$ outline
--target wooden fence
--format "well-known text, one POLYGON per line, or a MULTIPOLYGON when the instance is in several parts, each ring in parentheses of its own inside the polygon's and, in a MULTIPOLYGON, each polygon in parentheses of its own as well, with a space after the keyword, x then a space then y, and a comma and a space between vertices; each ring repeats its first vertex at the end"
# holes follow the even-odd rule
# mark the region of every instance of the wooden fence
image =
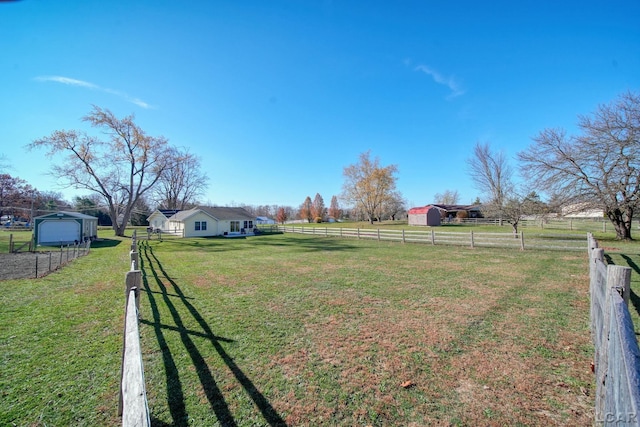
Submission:
POLYGON ((139 330, 139 311, 140 291, 142 283, 142 275, 139 269, 139 261, 137 247, 137 237, 135 231, 132 240, 130 253, 131 267, 125 278, 125 324, 124 329, 120 395, 118 412, 122 419, 122 427, 149 427, 151 424, 145 385, 139 330))
MULTIPOLYGON (((604 218, 538 218, 534 219, 524 219, 519 222, 519 228, 532 228, 553 229, 574 231, 597 232, 605 232, 613 230, 611 222, 604 218)), ((453 223, 460 223, 468 225, 500 225, 500 220, 493 218, 473 218, 457 219, 452 220, 453 223)), ((503 219, 503 225, 509 226, 509 224, 503 219)))
POLYGON ((261 230, 270 231, 298 233, 329 237, 329 236, 346 238, 369 239, 401 242, 406 243, 425 243, 435 245, 450 245, 467 246, 472 248, 479 247, 496 247, 520 249, 585 250, 587 246, 586 234, 537 234, 529 233, 525 236, 523 232, 515 233, 462 232, 436 231, 433 227, 429 230, 399 230, 364 228, 348 228, 284 225, 272 225, 270 226, 260 226, 261 230))
POLYGON ((9 234, 9 253, 32 252, 34 247, 34 241, 33 236, 27 241, 18 242, 14 240, 13 234, 9 234))
POLYGON ((604 251, 598 247, 597 241, 589 234, 590 270, 590 288, 591 302, 590 313, 592 337, 595 349, 594 362, 594 371, 596 379, 595 413, 596 425, 613 426, 640 426, 640 351, 628 307, 630 292, 631 268, 622 266, 608 265, 604 264, 604 251))

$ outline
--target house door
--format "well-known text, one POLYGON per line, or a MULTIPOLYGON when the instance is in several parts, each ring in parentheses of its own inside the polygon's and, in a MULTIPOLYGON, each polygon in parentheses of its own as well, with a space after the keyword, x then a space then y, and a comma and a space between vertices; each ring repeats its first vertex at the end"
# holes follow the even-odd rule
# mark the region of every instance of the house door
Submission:
POLYGON ((240 221, 230 221, 230 232, 240 232, 240 221))

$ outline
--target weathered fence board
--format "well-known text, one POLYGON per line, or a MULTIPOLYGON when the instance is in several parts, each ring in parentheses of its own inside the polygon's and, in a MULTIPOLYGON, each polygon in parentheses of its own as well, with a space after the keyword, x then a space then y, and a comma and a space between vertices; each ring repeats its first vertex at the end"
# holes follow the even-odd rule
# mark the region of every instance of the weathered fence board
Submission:
POLYGON ((588 246, 590 253, 590 311, 591 329, 594 346, 594 369, 596 386, 595 407, 596 425, 640 426, 640 420, 637 412, 640 407, 640 352, 628 308, 631 272, 629 267, 604 264, 604 251, 598 247, 597 241, 589 234, 588 246))
POLYGON ((137 250, 137 235, 135 231, 132 239, 130 252, 131 270, 126 273, 125 280, 125 323, 123 341, 123 348, 120 392, 118 413, 122 418, 122 427, 150 427, 150 415, 146 393, 139 329, 139 309, 140 291, 142 283, 142 271, 137 269, 139 258, 137 250))
POLYGON ((123 427, 143 427, 150 426, 150 419, 145 387, 144 373, 142 359, 142 355, 139 336, 138 313, 136 306, 135 290, 131 290, 129 294, 126 312, 125 326, 123 364, 122 369, 121 394, 122 408, 122 423, 123 427))

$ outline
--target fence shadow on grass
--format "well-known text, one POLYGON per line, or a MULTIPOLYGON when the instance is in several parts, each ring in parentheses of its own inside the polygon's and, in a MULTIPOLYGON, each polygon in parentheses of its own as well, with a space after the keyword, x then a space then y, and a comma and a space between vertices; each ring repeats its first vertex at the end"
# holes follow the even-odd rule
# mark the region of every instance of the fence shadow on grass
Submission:
POLYGON ((175 425, 187 425, 188 416, 184 403, 184 395, 177 368, 164 335, 165 330, 179 333, 181 339, 191 358, 208 400, 221 425, 226 426, 233 426, 237 425, 219 388, 205 360, 190 336, 196 336, 208 339, 218 354, 254 402, 270 426, 287 426, 284 421, 267 400, 224 349, 220 342, 233 342, 231 340, 215 335, 206 321, 189 300, 193 298, 185 296, 178 284, 167 273, 147 242, 142 242, 142 255, 139 268, 143 271, 143 283, 149 297, 153 315, 153 322, 145 321, 141 322, 153 326, 159 345, 162 350, 167 380, 169 407, 175 425), (149 283, 149 277, 143 265, 147 267, 162 295, 162 299, 171 313, 175 326, 162 324, 157 302, 149 283), (171 300, 176 296, 198 323, 203 332, 190 330, 186 328, 176 307, 171 300), (168 282, 176 294, 168 294, 164 281, 168 282))

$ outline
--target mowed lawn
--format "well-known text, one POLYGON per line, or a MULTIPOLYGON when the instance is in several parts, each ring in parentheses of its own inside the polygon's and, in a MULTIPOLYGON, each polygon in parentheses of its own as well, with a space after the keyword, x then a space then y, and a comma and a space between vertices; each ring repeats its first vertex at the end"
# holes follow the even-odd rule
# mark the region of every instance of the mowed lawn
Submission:
MULTIPOLYGON (((141 341, 152 424, 158 426, 360 425, 365 426, 412 425, 591 425, 593 418, 593 375, 590 368, 593 352, 589 330, 587 253, 548 252, 466 248, 353 240, 286 234, 232 239, 184 239, 139 241, 144 286, 141 305, 141 341)), ((129 264, 129 240, 112 239, 94 247, 91 254, 42 279, 2 281, 0 327, 0 425, 36 426, 89 425, 120 425, 117 415, 124 303, 124 276, 129 264)))

